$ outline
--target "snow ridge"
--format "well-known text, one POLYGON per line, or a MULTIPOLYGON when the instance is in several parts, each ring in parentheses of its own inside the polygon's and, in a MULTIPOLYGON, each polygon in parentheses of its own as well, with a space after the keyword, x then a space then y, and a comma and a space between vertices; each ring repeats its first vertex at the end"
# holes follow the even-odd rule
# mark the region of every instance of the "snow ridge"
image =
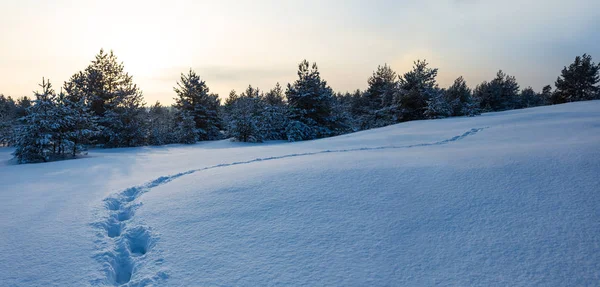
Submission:
POLYGON ((367 151, 391 149, 404 149, 409 148, 442 145, 458 141, 481 131, 486 128, 474 128, 462 134, 448 139, 431 143, 427 143, 399 146, 392 145, 386 146, 330 150, 282 155, 229 163, 224 163, 183 172, 168 176, 163 176, 142 185, 128 188, 105 199, 104 204, 106 215, 99 221, 92 224, 97 230, 97 238, 95 242, 99 251, 94 257, 103 264, 105 278, 97 279, 91 282, 93 286, 104 286, 108 285, 119 286, 123 285, 130 286, 143 286, 168 279, 168 273, 160 268, 163 261, 158 251, 153 250, 159 238, 148 226, 141 225, 129 227, 128 222, 134 217, 136 209, 142 206, 142 202, 135 202, 140 196, 154 188, 165 184, 180 177, 197 172, 211 169, 288 158, 333 153, 341 153, 359 151, 367 151), (153 258, 152 269, 156 269, 155 275, 140 274, 136 279, 134 275, 138 274, 143 267, 148 265, 153 258))

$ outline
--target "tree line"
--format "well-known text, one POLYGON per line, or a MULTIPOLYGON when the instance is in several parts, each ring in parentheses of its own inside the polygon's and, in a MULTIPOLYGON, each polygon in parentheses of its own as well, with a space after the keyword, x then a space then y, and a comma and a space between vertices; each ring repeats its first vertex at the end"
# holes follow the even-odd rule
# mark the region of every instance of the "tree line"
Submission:
POLYGON ((194 70, 182 73, 174 88, 176 102, 171 106, 164 106, 159 103, 146 107, 142 92, 113 53, 101 50, 85 70, 75 73, 57 92, 49 81, 44 79, 32 98, 24 97, 17 100, 0 95, 0 145, 16 147, 14 154, 19 163, 41 162, 76 157, 90 146, 107 148, 178 143, 190 144, 200 141, 230 138, 244 142, 262 142, 268 140, 300 141, 327 137, 414 120, 477 115, 483 112, 500 111, 586 100, 600 99, 600 65, 595 64, 590 55, 577 56, 572 64, 564 68, 555 83, 555 90, 549 84, 538 93, 530 87, 521 89, 516 79, 500 70, 494 79, 481 83, 471 90, 462 76, 457 78, 449 88, 440 88, 436 80, 438 69, 430 67, 426 61, 417 60, 411 70, 400 76, 387 65, 379 66, 368 80, 368 89, 336 94, 320 75, 317 65, 304 60, 298 66, 298 78, 284 88, 278 83, 270 90, 264 91, 250 85, 244 92, 231 91, 223 103, 194 70))

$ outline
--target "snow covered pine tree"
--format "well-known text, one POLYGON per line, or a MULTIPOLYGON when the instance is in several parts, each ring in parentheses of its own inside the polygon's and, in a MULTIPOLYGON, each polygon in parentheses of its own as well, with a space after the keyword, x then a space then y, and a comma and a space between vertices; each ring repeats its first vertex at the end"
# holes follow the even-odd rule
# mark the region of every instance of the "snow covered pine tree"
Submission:
POLYGON ((286 132, 290 141, 301 140, 306 140, 334 135, 336 123, 334 119, 332 111, 333 105, 333 91, 327 84, 327 82, 321 79, 316 62, 311 65, 305 60, 299 64, 298 75, 298 79, 292 84, 288 84, 286 95, 290 107, 291 115, 291 120, 286 128, 286 132))
POLYGON ((199 140, 212 140, 219 139, 221 135, 220 133, 221 121, 219 115, 219 103, 218 95, 209 93, 209 89, 205 82, 192 70, 190 69, 187 74, 181 74, 180 80, 174 90, 177 94, 174 107, 178 110, 181 116, 182 111, 186 111, 186 115, 192 115, 196 124, 195 126, 199 140))
POLYGON ((19 132, 16 147, 14 154, 19 163, 45 162, 53 159, 53 136, 55 132, 59 127, 57 123, 58 117, 55 101, 55 93, 50 82, 44 79, 41 85, 42 91, 34 93, 35 98, 32 106, 27 109, 27 114, 23 119, 25 124, 19 132))

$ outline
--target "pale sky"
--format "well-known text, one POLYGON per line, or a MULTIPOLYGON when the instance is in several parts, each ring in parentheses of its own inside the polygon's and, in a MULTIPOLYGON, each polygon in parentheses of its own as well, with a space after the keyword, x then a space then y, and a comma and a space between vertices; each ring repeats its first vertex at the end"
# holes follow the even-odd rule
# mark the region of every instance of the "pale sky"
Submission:
POLYGON ((228 1, 174 0, 168 1, 0 0, 0 93, 15 97, 30 96, 44 77, 50 79, 57 89, 73 74, 85 68, 101 48, 113 50, 143 92, 147 103, 172 103, 173 89, 180 74, 192 68, 206 81, 211 90, 225 98, 231 89, 242 91, 250 84, 266 91, 279 82, 283 85, 296 79, 297 64, 304 59, 317 63, 324 79, 337 91, 349 91, 366 88, 368 78, 378 65, 388 63, 399 75, 409 70, 414 60, 427 59, 431 66, 439 68, 438 83, 447 87, 456 77, 463 75, 470 86, 492 79, 499 68, 515 76, 523 88, 529 85, 539 91, 545 84, 553 84, 562 67, 572 62, 575 56, 585 53, 591 54, 596 62, 600 61, 600 0, 545 1, 541 0, 446 0, 368 1, 350 0, 292 1, 278 0, 228 1))

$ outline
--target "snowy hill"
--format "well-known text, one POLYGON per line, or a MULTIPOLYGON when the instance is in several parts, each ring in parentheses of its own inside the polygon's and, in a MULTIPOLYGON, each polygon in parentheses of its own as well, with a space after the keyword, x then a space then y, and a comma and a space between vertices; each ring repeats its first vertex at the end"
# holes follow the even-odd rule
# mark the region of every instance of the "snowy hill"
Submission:
POLYGON ((224 141, 182 145, 92 151, 86 159, 17 166, 9 163, 10 149, 0 149, 0 285, 5 286, 220 286, 420 286, 424 285, 477 286, 585 286, 600 283, 600 100, 487 114, 478 117, 418 121, 327 139, 294 143, 241 144, 224 141))

